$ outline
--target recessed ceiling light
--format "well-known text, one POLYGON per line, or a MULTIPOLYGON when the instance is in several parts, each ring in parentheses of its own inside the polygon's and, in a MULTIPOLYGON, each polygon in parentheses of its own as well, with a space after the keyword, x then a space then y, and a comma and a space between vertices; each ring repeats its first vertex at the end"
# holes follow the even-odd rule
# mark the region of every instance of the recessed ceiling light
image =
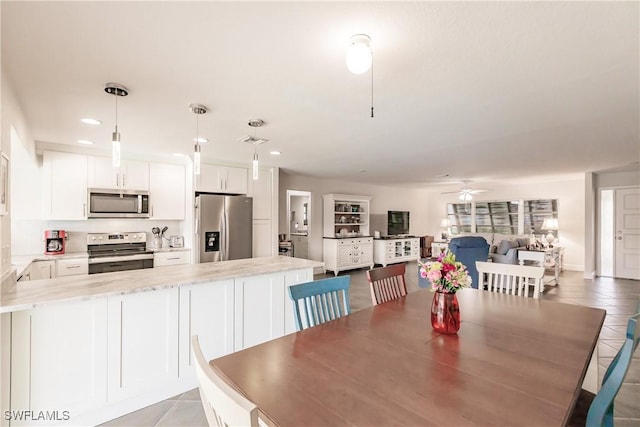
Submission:
POLYGON ((281 155, 281 152, 279 151, 270 151, 270 154, 273 155, 281 155))
POLYGON ((365 173, 368 171, 366 169, 363 169, 359 170, 359 173, 365 173))
POLYGON ((102 124, 102 121, 96 119, 90 118, 84 118, 80 121, 86 124, 94 125, 98 125, 102 124))
POLYGON ((201 143, 205 143, 209 142, 209 139, 201 137, 197 137, 199 138, 194 138, 193 141, 196 142, 201 143))
POLYGON ((80 144, 89 145, 93 145, 94 143, 93 141, 81 139, 76 141, 80 144))
POLYGON ((435 178, 444 178, 449 177, 449 174, 445 173, 441 174, 435 175, 435 178))

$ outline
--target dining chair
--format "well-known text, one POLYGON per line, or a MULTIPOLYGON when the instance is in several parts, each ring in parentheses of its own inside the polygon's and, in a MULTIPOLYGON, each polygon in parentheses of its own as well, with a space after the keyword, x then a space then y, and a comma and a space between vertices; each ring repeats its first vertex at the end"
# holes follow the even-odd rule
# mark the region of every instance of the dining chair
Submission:
MULTIPOLYGON (((544 273, 544 267, 534 266, 526 266, 498 263, 476 261, 476 267, 479 274, 479 280, 482 285, 486 274, 486 287, 488 291, 529 297, 529 286, 534 286, 533 297, 537 299, 542 289, 544 273)), ((480 285, 478 289, 484 289, 480 285)))
POLYGON ((296 325, 298 331, 347 315, 351 313, 349 298, 350 276, 346 275, 297 284, 289 287, 289 296, 293 302, 296 325))
POLYGON ((637 348, 640 341, 640 328, 638 324, 640 320, 640 312, 628 319, 625 341, 605 372, 600 389, 596 395, 583 389, 580 394, 568 425, 573 426, 600 427, 610 427, 614 426, 614 401, 623 383, 632 361, 633 355, 637 348))
POLYGON ((403 262, 398 264, 391 265, 384 267, 376 268, 366 271, 366 275, 369 282, 372 302, 373 306, 379 304, 398 298, 407 294, 405 278, 405 273, 406 267, 403 262))
POLYGON ((202 353, 197 335, 192 335, 191 340, 191 345, 195 361, 195 365, 203 407, 209 426, 247 426, 258 427, 258 410, 256 405, 241 394, 224 380, 208 363, 202 353))

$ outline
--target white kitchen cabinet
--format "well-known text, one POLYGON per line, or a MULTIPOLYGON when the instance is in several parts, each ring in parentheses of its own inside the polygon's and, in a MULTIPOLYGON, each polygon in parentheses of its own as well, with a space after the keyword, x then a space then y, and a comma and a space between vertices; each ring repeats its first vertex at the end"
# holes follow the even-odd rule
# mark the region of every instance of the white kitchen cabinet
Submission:
POLYGON ((62 277, 67 276, 88 274, 88 258, 72 258, 68 259, 60 259, 56 261, 56 270, 57 274, 56 277, 62 277))
POLYGON ((171 164, 151 163, 149 167, 149 188, 150 210, 151 219, 164 220, 183 220, 185 217, 185 200, 186 178, 184 166, 171 164))
POLYGON ((87 218, 87 156, 77 154, 51 151, 44 151, 43 156, 43 218, 50 220, 83 220, 87 218))
POLYGON ((153 256, 154 262, 153 266, 156 267, 169 266, 173 265, 188 264, 190 263, 190 250, 182 250, 180 251, 154 252, 153 256))
POLYGON ((313 280, 312 268, 288 272, 269 274, 235 279, 235 308, 234 333, 235 352, 279 337, 295 331, 295 321, 293 317, 293 306, 288 295, 288 286, 299 283, 313 280))
POLYGON ((274 240, 272 230, 272 220, 261 219, 257 220, 253 219, 253 225, 252 236, 253 240, 252 245, 253 253, 252 255, 254 258, 259 257, 271 256, 276 255, 274 248, 274 240))
POLYGON ((120 168, 113 168, 111 158, 101 157, 89 156, 88 161, 88 184, 89 188, 136 190, 149 191, 149 163, 140 161, 122 160, 120 168))
MULTIPOLYGON (((100 298, 95 300, 66 303, 12 313, 12 325, 11 408, 17 410, 59 410, 59 417, 63 416, 62 411, 68 411, 72 419, 107 404, 107 298, 100 298)), ((52 422, 44 420, 37 422, 28 420, 23 422, 12 421, 10 425, 46 426, 52 422)))
POLYGON ((195 177, 195 191, 204 192, 238 194, 247 194, 248 190, 248 170, 243 168, 206 164, 201 164, 201 174, 195 177))
POLYGON ((341 271, 365 267, 373 268, 373 237, 362 237, 358 238, 346 238, 342 239, 332 238, 323 238, 323 249, 325 268, 327 270, 333 271, 336 276, 341 271))
POLYGON ((120 401, 170 384, 178 379, 178 353, 177 349, 178 335, 178 287, 150 292, 143 292, 121 296, 108 297, 108 373, 109 401, 120 401))
POLYGON ((404 239, 378 239, 374 240, 374 263, 384 266, 391 264, 400 262, 418 260, 420 255, 420 238, 406 238, 404 239))
POLYGON ((250 195, 253 199, 253 219, 272 219, 273 201, 272 195, 274 194, 273 183, 273 179, 272 175, 274 171, 270 168, 260 168, 258 181, 250 180, 250 195))
POLYGON ((32 261, 30 269, 30 280, 50 279, 56 277, 56 260, 49 260, 47 261, 32 261))
POLYGON ((234 330, 233 326, 234 316, 234 280, 230 279, 203 284, 180 287, 180 323, 179 342, 180 378, 195 378, 195 372, 190 340, 192 335, 198 335, 201 348, 206 360, 209 360, 229 354, 234 351, 234 330))

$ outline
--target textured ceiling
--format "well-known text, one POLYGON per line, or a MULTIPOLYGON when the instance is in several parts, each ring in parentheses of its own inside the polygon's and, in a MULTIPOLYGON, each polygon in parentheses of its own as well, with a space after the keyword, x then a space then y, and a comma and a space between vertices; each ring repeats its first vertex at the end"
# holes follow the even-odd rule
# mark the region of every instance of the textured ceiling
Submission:
POLYGON ((211 139, 203 148, 204 159, 249 163, 254 147, 237 139, 255 131, 246 124, 253 117, 267 121, 255 134, 270 141, 259 147, 261 160, 296 173, 336 179, 392 185, 453 183, 464 179, 486 182, 529 176, 555 176, 627 166, 640 158, 639 127, 639 2, 98 2, 1 2, 2 63, 36 141, 75 145, 79 138, 95 140, 94 150, 107 152, 114 123, 114 98, 102 91, 107 81, 127 85, 131 94, 118 102, 118 121, 125 155, 139 156, 148 153, 169 158, 175 152, 191 153, 196 122, 187 105, 202 102, 211 110, 199 120, 200 135, 211 139), (350 35, 366 32, 372 38, 374 119, 370 117, 371 74, 353 75, 346 69, 344 57, 350 35), (81 124, 81 117, 96 117, 104 122, 99 128, 81 124), (270 157, 269 150, 281 150, 282 156, 270 157))

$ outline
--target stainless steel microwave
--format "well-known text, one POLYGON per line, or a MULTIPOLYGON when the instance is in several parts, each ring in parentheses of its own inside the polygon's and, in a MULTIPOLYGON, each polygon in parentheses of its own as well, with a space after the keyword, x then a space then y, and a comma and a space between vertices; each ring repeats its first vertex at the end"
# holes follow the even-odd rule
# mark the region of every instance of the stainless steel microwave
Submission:
POLYGON ((88 213, 88 218, 149 218, 149 194, 145 191, 130 190, 98 189, 93 188, 88 190, 88 204, 89 208, 88 213))

